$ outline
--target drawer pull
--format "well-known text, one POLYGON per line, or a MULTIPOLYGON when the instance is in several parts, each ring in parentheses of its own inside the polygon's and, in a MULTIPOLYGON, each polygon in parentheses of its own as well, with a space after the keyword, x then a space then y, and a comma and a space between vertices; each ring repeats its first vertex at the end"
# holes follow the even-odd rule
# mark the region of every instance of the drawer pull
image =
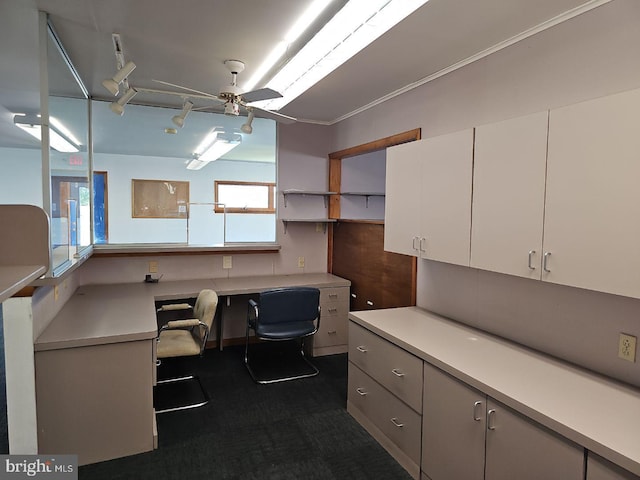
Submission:
POLYGON ((355 348, 362 353, 366 353, 368 350, 363 346, 359 346, 355 348))
POLYGON ((328 297, 331 298, 338 298, 338 294, 336 293, 331 293, 333 294, 329 294, 328 297))
POLYGON ((329 308, 328 311, 330 313, 335 313, 337 312, 337 308, 329 308))
POLYGON ((330 335, 333 335, 337 333, 337 330, 333 330, 326 332, 330 335))
POLYGON ((399 422, 397 418, 393 417, 395 418, 391 418, 390 420, 396 427, 401 428, 405 425, 404 424, 399 422))
POLYGON ((372 301, 368 300, 367 299, 366 304, 370 306, 374 306, 374 303, 372 301))
POLYGON ((351 297, 353 298, 357 298, 357 295, 355 293, 351 293, 351 297))
POLYGON ((405 375, 405 374, 397 369, 392 369, 392 373, 398 377, 404 377, 405 375))
POLYGON ((362 388, 357 388, 356 391, 360 396, 366 396, 367 394, 367 392, 362 388))
POLYGON ((474 421, 481 421, 482 418, 481 417, 478 413, 478 409, 483 405, 483 402, 479 401, 476 401, 474 404, 473 413, 473 417, 474 421))
POLYGON ((488 430, 495 430, 495 423, 494 418, 496 413, 496 409, 492 409, 488 411, 487 416, 487 426, 488 430))

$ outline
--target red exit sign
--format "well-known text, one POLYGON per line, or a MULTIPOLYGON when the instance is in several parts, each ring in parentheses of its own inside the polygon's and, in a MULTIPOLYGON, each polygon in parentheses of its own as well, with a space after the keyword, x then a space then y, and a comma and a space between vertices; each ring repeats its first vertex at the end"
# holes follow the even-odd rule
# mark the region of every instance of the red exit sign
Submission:
POLYGON ((82 166, 83 164, 83 157, 80 155, 70 155, 68 161, 69 165, 76 166, 82 166))

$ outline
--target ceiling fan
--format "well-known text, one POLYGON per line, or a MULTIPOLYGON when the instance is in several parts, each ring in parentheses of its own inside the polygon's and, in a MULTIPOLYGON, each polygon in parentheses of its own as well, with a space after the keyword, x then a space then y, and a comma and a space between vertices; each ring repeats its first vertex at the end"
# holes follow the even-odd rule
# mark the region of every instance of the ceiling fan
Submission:
POLYGON ((230 72, 232 76, 231 83, 223 88, 217 95, 205 92, 159 80, 153 80, 154 82, 180 89, 188 92, 192 92, 210 98, 223 104, 225 115, 238 116, 241 108, 248 112, 249 119, 243 127, 244 133, 250 133, 251 125, 251 121, 255 112, 261 117, 274 120, 286 124, 295 123, 297 119, 274 111, 264 109, 254 106, 247 105, 253 102, 283 97, 280 93, 270 88, 264 88, 247 92, 242 92, 241 88, 237 85, 237 75, 244 70, 245 65, 242 61, 236 60, 226 60, 224 64, 230 72), (244 126, 248 126, 247 130, 244 126))

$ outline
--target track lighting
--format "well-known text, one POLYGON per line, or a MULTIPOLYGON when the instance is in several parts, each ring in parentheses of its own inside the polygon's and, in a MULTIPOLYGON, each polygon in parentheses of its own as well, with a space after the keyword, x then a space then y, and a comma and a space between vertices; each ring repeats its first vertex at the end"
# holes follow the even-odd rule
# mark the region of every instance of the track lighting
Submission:
POLYGON ((115 113, 122 116, 124 112, 124 107, 138 92, 133 88, 129 88, 125 94, 115 102, 112 102, 108 107, 115 113))
POLYGON ((137 67, 132 61, 129 61, 120 69, 118 71, 112 78, 106 79, 102 82, 103 86, 111 93, 115 96, 117 96, 119 92, 119 86, 122 81, 126 79, 131 72, 137 67))
POLYGON ((254 118, 254 112, 250 109, 247 120, 241 127, 241 131, 246 134, 251 134, 253 129, 252 130, 252 125, 251 125, 254 118))
POLYGON ((189 101, 185 101, 182 109, 181 113, 172 117, 172 122, 177 126, 181 128, 183 127, 186 117, 189 113, 193 107, 193 103, 189 101))

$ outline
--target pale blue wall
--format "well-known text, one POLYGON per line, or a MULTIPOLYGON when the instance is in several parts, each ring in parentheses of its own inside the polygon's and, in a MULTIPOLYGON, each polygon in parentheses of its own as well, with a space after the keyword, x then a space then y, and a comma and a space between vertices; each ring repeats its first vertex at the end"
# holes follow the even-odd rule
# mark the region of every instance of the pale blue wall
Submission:
POLYGON ((40 149, 10 148, 0 148, 0 204, 30 204, 42 207, 43 203, 42 196, 42 180, 41 153, 40 149))

